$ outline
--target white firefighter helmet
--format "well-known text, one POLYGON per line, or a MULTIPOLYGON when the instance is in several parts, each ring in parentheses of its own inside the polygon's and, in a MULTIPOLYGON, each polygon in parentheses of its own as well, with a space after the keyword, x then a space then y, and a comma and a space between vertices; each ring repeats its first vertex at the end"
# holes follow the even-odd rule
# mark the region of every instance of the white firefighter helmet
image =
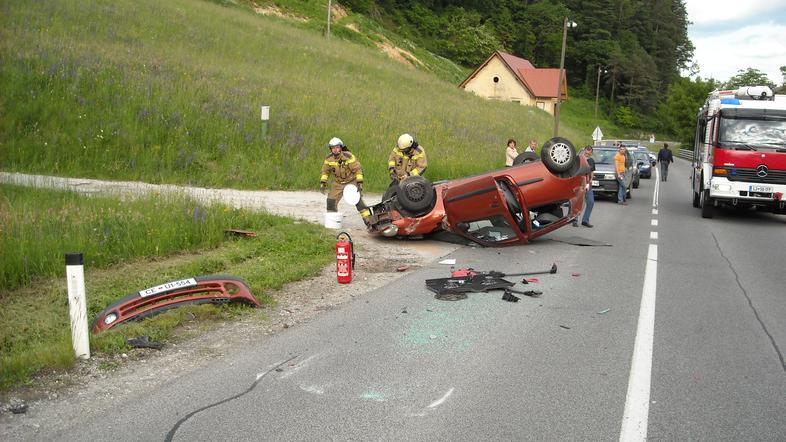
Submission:
POLYGON ((329 140, 328 146, 329 144, 329 148, 338 147, 344 147, 344 143, 341 139, 337 137, 334 137, 329 140))
POLYGON ((414 141, 414 139, 410 134, 404 133, 406 134, 403 134, 399 137, 397 142, 397 146, 399 150, 403 150, 409 148, 413 145, 414 141))

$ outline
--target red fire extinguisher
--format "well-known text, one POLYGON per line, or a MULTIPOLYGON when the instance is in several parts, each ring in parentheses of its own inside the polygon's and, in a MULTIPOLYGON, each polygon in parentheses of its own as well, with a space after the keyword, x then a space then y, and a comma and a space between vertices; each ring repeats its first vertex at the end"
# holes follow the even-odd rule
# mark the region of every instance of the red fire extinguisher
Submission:
POLYGON ((352 269, 354 268, 355 258, 353 243, 349 234, 345 232, 340 232, 336 238, 336 258, 337 278, 338 282, 343 284, 352 282, 352 269))

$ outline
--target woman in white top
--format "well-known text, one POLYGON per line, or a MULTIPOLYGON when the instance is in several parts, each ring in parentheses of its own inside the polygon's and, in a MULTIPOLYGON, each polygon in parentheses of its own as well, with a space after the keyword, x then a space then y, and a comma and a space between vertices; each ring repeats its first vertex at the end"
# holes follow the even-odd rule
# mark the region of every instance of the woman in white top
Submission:
POLYGON ((518 152, 516 148, 516 144, 517 144, 515 139, 509 139, 507 143, 505 154, 505 166, 510 168, 513 164, 514 159, 518 156, 518 152))

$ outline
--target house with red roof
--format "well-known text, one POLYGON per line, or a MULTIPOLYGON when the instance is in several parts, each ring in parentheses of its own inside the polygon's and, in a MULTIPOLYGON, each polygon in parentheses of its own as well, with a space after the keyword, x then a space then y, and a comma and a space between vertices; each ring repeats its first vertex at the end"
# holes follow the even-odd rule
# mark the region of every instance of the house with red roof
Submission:
POLYGON ((528 60, 500 51, 496 51, 458 86, 461 88, 470 91, 480 96, 491 99, 516 102, 522 105, 534 106, 554 115, 558 94, 564 102, 568 98, 566 74, 563 78, 562 83, 558 89, 559 77, 559 68, 536 68, 528 60))

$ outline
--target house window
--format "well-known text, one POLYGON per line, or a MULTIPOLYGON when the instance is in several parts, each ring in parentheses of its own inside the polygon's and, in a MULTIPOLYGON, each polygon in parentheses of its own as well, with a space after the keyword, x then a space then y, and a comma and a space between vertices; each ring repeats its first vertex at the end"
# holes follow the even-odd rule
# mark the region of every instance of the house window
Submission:
POLYGON ((521 102, 521 100, 519 99, 511 99, 511 102, 518 104, 522 103, 521 102))
POLYGON ((542 109, 540 110, 545 110, 545 102, 539 101, 537 101, 536 104, 537 108, 542 109))
POLYGON ((493 78, 493 82, 495 83, 499 83, 500 79, 498 76, 494 76, 493 78))

